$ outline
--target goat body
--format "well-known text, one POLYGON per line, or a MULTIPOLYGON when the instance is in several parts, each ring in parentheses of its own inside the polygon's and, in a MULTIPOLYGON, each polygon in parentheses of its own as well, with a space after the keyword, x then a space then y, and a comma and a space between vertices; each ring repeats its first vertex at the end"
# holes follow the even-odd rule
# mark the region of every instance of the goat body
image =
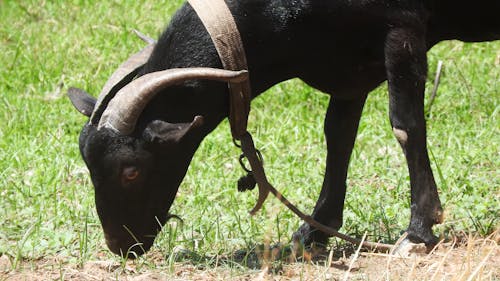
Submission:
MULTIPOLYGON (((384 81, 388 81, 391 126, 406 156, 410 175, 411 195, 411 215, 407 239, 433 246, 437 241, 431 226, 442 221, 442 210, 426 147, 426 131, 423 106, 425 80, 427 75, 427 50, 440 41, 454 39, 470 42, 500 40, 500 0, 485 0, 473 5, 471 1, 395 0, 236 0, 227 1, 242 37, 248 63, 253 98, 273 85, 291 78, 299 78, 311 86, 331 96, 325 119, 325 132, 328 150, 325 177, 322 189, 312 215, 319 222, 335 228, 341 228, 348 165, 363 107, 368 93, 384 81)), ((223 83, 211 81, 193 80, 163 90, 144 110, 133 133, 127 137, 105 129, 98 130, 91 122, 86 124, 80 136, 81 153, 90 171, 95 188, 96 205, 109 249, 118 254, 133 250, 139 255, 148 250, 163 223, 168 219, 168 212, 193 155, 200 143, 228 114, 227 86, 223 83), (203 121, 191 121, 196 116, 203 116, 203 121), (133 246, 141 241, 142 247, 133 246)), ((159 40, 149 59, 138 75, 174 68, 199 67, 223 68, 221 62, 209 36, 193 9, 187 3, 180 8, 159 40)), ((305 224, 292 236, 306 244, 327 242, 328 236, 305 224)), ((86 95, 72 97, 87 110, 94 107, 95 101, 86 95)))

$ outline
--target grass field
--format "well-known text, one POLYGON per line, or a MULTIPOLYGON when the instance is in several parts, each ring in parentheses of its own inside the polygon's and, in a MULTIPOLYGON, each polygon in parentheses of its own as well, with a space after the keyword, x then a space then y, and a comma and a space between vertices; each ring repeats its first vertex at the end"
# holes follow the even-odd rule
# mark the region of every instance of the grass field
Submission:
MULTIPOLYGON (((77 86, 96 94, 119 63, 144 44, 130 31, 135 28, 155 37, 162 31, 181 1, 28 1, 0 0, 0 217, 0 280, 13 278, 12 272, 30 272, 42 268, 51 273, 50 278, 71 279, 64 267, 86 268, 90 263, 105 267, 107 262, 119 265, 106 278, 119 278, 119 272, 127 272, 129 264, 107 251, 95 209, 91 181, 78 151, 77 138, 85 118, 75 111, 65 95, 68 86, 77 86)), ((476 44, 444 41, 429 52, 429 78, 427 89, 431 91, 437 60, 444 61, 443 76, 437 97, 428 116, 428 142, 435 174, 446 215, 445 223, 436 227, 436 232, 448 238, 470 233, 485 237, 498 229, 500 221, 500 121, 500 42, 476 44)), ((242 174, 236 159, 240 152, 232 145, 228 125, 225 121, 215 132, 208 136, 196 154, 171 211, 183 218, 184 224, 171 220, 158 238, 150 254, 133 263, 133 270, 143 272, 160 268, 170 277, 177 276, 180 267, 186 271, 204 270, 216 278, 245 274, 258 276, 259 272, 236 262, 235 253, 251 250, 262 243, 286 244, 301 222, 275 200, 268 200, 262 211, 252 218, 248 214, 256 198, 256 193, 237 193, 236 181, 242 174)), ((274 87, 253 102, 250 128, 265 157, 268 176, 277 187, 303 210, 312 210, 322 182, 325 152, 322 124, 329 97, 293 79, 274 87)), ((402 154, 389 126, 386 85, 371 94, 366 105, 350 167, 344 226, 341 231, 361 237, 366 232, 369 240, 395 241, 409 220, 409 185, 407 169, 402 154)), ((491 256, 498 258, 500 254, 496 243, 491 256)), ((499 271, 490 276, 500 278, 499 271)))

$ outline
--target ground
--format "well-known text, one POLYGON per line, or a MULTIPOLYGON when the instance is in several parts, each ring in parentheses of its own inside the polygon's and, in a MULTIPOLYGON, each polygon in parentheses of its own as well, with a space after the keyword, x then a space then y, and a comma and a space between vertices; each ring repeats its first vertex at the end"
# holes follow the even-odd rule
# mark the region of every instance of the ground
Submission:
POLYGON ((22 261, 16 270, 12 270, 11 260, 5 255, 0 258, 0 280, 16 281, 21 280, 129 280, 133 281, 150 280, 500 280, 500 246, 500 232, 498 231, 486 238, 463 238, 441 243, 429 253, 414 253, 404 257, 398 254, 391 255, 357 250, 343 257, 341 252, 330 251, 325 258, 314 261, 287 261, 261 262, 259 267, 249 269, 241 264, 226 264, 221 257, 220 265, 216 260, 214 266, 201 265, 197 262, 188 259, 170 264, 165 262, 166 258, 154 252, 150 253, 144 258, 134 261, 91 260, 79 265, 55 256, 38 260, 22 261))

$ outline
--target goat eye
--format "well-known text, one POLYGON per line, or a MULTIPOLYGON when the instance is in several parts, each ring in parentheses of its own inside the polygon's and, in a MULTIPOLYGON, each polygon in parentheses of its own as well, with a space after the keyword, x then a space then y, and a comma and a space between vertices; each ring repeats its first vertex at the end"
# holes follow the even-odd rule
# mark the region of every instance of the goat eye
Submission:
POLYGON ((130 182, 135 180, 139 177, 140 173, 139 169, 137 167, 133 166, 129 166, 122 169, 122 179, 127 182, 130 182))

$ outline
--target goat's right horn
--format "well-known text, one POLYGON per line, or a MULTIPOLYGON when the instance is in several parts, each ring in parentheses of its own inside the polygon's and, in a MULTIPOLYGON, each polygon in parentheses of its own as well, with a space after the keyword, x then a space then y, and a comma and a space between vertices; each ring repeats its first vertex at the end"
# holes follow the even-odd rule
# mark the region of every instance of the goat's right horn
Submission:
POLYGON ((176 84, 189 80, 200 79, 234 83, 240 83, 248 78, 248 71, 244 70, 240 71, 234 71, 210 68, 179 68, 177 69, 170 69, 146 74, 134 80, 120 90, 110 102, 103 113, 98 126, 98 130, 102 128, 108 128, 122 135, 129 135, 134 131, 138 118, 146 106, 155 96, 161 90, 176 84))

